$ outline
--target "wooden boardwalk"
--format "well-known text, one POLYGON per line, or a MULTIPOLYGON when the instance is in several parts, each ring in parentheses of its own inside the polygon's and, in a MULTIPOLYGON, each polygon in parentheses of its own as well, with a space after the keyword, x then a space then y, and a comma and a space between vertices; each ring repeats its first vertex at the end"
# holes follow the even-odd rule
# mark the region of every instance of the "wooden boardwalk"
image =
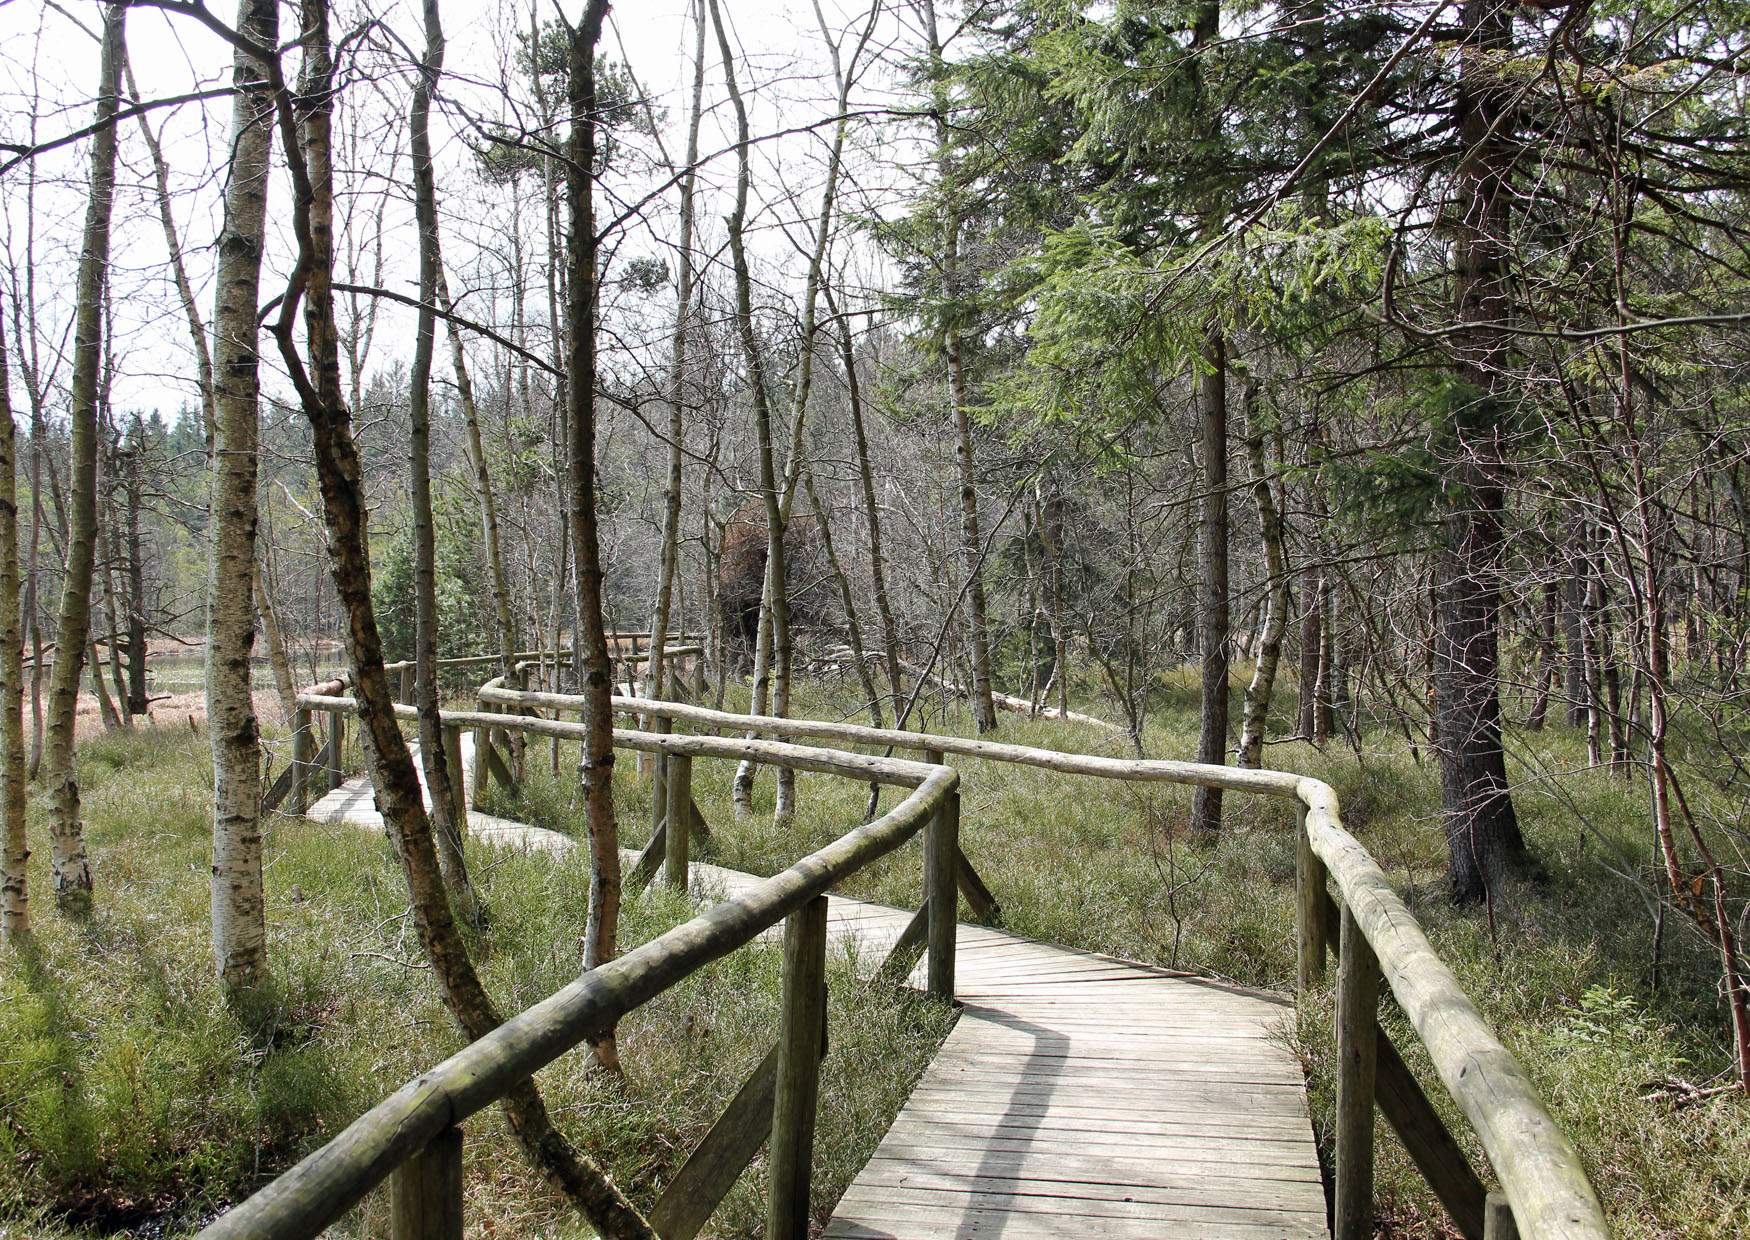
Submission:
MULTIPOLYGON (((1294 1009, 1281 998, 963 923, 957 951, 957 996, 965 1005, 958 1021, 885 1138, 837 1205, 825 1240, 1096 1237, 1102 1240, 1303 1240, 1327 1236, 1326 1204, 1300 1067, 1281 1034, 1294 1009)), ((829 899, 829 935, 873 970, 910 920, 909 912, 835 895, 829 899)), ((498 844, 563 854, 574 845, 563 835, 471 811, 470 829, 498 844)), ((312 806, 310 818, 381 828, 367 779, 350 780, 312 806)), ((695 863, 691 883, 701 895, 731 894, 760 880, 737 871, 695 863)))

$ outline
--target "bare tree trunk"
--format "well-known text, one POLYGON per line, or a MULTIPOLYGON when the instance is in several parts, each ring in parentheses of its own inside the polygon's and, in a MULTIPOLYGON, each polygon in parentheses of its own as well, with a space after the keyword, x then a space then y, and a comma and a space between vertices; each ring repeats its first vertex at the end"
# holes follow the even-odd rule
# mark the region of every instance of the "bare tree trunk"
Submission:
MULTIPOLYGON (((452 362, 464 424, 468 459, 475 476, 475 484, 481 511, 483 545, 492 594, 502 672, 506 675, 513 673, 512 657, 518 649, 519 637, 505 566, 496 493, 485 453, 477 403, 459 328, 451 318, 447 323, 452 362)), ((438 306, 448 314, 454 310, 440 258, 436 273, 436 293, 438 306)))
POLYGON ((1506 183, 1508 91, 1495 57, 1512 52, 1512 11, 1500 0, 1465 0, 1461 18, 1469 46, 1460 70, 1455 108, 1462 153, 1455 176, 1454 304, 1456 321, 1468 325, 1457 342, 1456 371, 1473 395, 1453 414, 1454 445, 1446 469, 1445 544, 1438 555, 1439 635, 1434 681, 1443 806, 1454 896, 1463 901, 1485 899, 1502 876, 1524 865, 1525 850, 1511 798, 1502 743, 1498 686, 1499 570, 1507 548, 1504 524, 1507 466, 1501 447, 1507 338, 1495 327, 1510 317, 1506 249, 1511 195, 1506 183))
POLYGON ((451 770, 440 717, 436 591, 435 536, 430 477, 430 383, 436 332, 436 310, 441 260, 435 182, 429 136, 429 109, 443 66, 445 44, 437 0, 425 0, 422 7, 426 45, 410 107, 409 127, 419 251, 420 290, 414 351, 409 372, 409 473, 415 549, 415 659, 420 751, 444 876, 465 920, 475 922, 479 914, 463 852, 467 813, 463 771, 451 770))
POLYGON ((1539 658, 1533 702, 1526 721, 1527 729, 1542 730, 1546 721, 1553 690, 1559 674, 1556 632, 1560 607, 1560 591, 1558 583, 1552 578, 1543 584, 1543 602, 1539 630, 1539 658))
POLYGON ((52 805, 51 836, 55 897, 62 912, 83 917, 91 911, 93 882, 83 836, 79 792, 74 766, 74 738, 79 682, 90 634, 90 597, 95 559, 98 373, 102 336, 101 312, 109 253, 117 142, 115 122, 119 99, 126 0, 112 0, 105 7, 96 119, 98 127, 92 138, 88 203, 78 268, 74 352, 70 404, 72 469, 69 535, 51 688, 45 766, 52 805))
POLYGON ((669 448, 659 575, 651 622, 650 675, 660 695, 666 683, 667 641, 679 564, 684 476, 684 442, 688 371, 688 346, 693 327, 695 268, 694 250, 695 200, 706 52, 706 20, 702 4, 692 4, 695 25, 694 68, 686 150, 680 185, 676 313, 671 355, 668 434, 669 448))
MULTIPOLYGON (((765 592, 759 645, 770 651, 765 670, 756 652, 755 709, 759 709, 761 671, 768 670, 771 677, 774 713, 781 713, 788 690, 789 620, 784 540, 785 516, 776 466, 770 397, 767 386, 764 355, 753 321, 752 282, 745 246, 744 229, 750 180, 749 127, 746 106, 735 75, 734 58, 717 0, 710 0, 709 7, 719 46, 726 84, 737 119, 738 159, 735 207, 727 223, 736 291, 736 315, 755 415, 760 479, 767 529, 765 592)), ((745 763, 737 772, 735 793, 739 810, 751 787, 751 768, 745 763)), ((793 807, 783 803, 782 788, 775 817, 781 821, 793 807)), ((799 466, 802 447, 799 435, 791 447, 799 466)))
MULTIPOLYGON (((1227 345, 1219 328, 1212 322, 1207 331, 1199 398, 1203 469, 1201 478, 1199 640, 1202 675, 1198 762, 1223 765, 1227 756, 1229 712, 1228 688, 1229 588, 1227 472, 1227 345)), ((1198 788, 1195 793, 1191 820, 1193 831, 1212 834, 1221 829, 1222 797, 1220 788, 1198 788)))
MULTIPOLYGON (((4 815, 3 845, 0 849, 0 943, 18 944, 31 933, 27 876, 29 849, 26 831, 26 756, 23 717, 23 675, 15 431, 10 400, 10 379, 4 332, 0 330, 0 814, 4 815)), ((0 324, 4 323, 3 309, 0 305, 0 324)))
POLYGON ((145 446, 143 419, 137 412, 134 416, 134 437, 136 445, 130 458, 130 467, 124 481, 126 499, 125 538, 127 557, 127 591, 126 630, 129 658, 127 692, 128 705, 136 715, 146 716, 150 706, 147 677, 148 639, 144 598, 144 557, 140 521, 144 500, 139 457, 145 446))
MULTIPOLYGON (((258 985, 267 971, 262 859, 259 731, 253 703, 251 662, 256 618, 251 587, 256 575, 259 367, 257 319, 275 101, 265 82, 267 67, 240 49, 235 57, 231 173, 227 189, 214 315, 217 357, 209 503, 212 528, 208 567, 207 703, 215 778, 211 907, 214 960, 221 981, 233 996, 258 985)), ((275 47, 279 28, 277 0, 240 0, 238 30, 258 46, 275 47)))
MULTIPOLYGON (((593 187, 597 137, 595 51, 608 6, 605 0, 588 0, 580 24, 571 31, 568 91, 570 126, 566 144, 566 179, 569 213, 567 254, 568 326, 565 352, 569 402, 569 503, 578 644, 583 658, 586 728, 580 771, 586 808, 592 871, 583 967, 597 968, 615 957, 621 894, 619 840, 612 795, 613 752, 612 669, 604 620, 601 559, 596 518, 595 439, 597 264, 593 187)), ((611 1031, 593 1044, 597 1061, 607 1068, 618 1067, 617 1051, 611 1031)))
MULTIPOLYGON (((382 645, 371 602, 367 504, 350 412, 342 394, 332 289, 332 158, 328 113, 332 77, 326 0, 302 0, 305 65, 298 97, 316 101, 304 110, 301 141, 293 143, 292 95, 275 73, 275 91, 291 174, 300 191, 292 200, 300 260, 273 330, 311 426, 334 580, 347 621, 347 646, 359 708, 358 715, 377 800, 402 863, 418 933, 449 1010, 468 1038, 478 1040, 503 1023, 473 966, 451 910, 416 770, 394 716, 394 700, 384 671, 382 645), (301 298, 311 363, 307 369, 296 348, 294 315, 301 298)), ((503 1101, 509 1124, 523 1150, 552 1186, 574 1201, 602 1236, 656 1240, 650 1227, 594 1163, 571 1147, 554 1127, 532 1080, 515 1088, 503 1101)))
MULTIPOLYGON (((890 696, 896 713, 904 701, 897 627, 887 587, 885 557, 882 543, 880 510, 877 500, 865 423, 861 387, 848 319, 838 309, 828 288, 827 293, 829 310, 835 315, 840 357, 845 373, 848 409, 857 456, 859 484, 868 538, 873 595, 881 625, 884 664, 890 696)), ((905 726, 896 714, 896 726, 905 726)))
POLYGON ((1245 441, 1253 498, 1260 526, 1268 581, 1262 627, 1251 680, 1245 698, 1237 766, 1254 768, 1259 766, 1287 618, 1289 577, 1284 550, 1282 504, 1274 486, 1266 457, 1263 431, 1257 420, 1255 387, 1248 382, 1244 400, 1246 416, 1245 441))
MULTIPOLYGON (((157 135, 151 127, 147 114, 142 112, 136 117, 153 167, 156 204, 169 256, 173 281, 188 324, 194 353, 203 420, 204 442, 210 455, 213 445, 216 417, 213 365, 206 332, 192 283, 189 278, 172 207, 167 164, 157 135)), ((130 99, 137 105, 141 98, 130 64, 124 67, 130 99)))
POLYGON ((270 665, 285 725, 290 726, 296 718, 296 684, 283 630, 280 624, 270 585, 263 566, 263 556, 258 555, 253 568, 253 585, 257 607, 262 621, 263 635, 267 645, 270 665))
MULTIPOLYGON (((940 330, 954 421, 961 521, 960 554, 970 584, 966 594, 968 638, 972 674, 970 699, 977 731, 984 734, 997 728, 997 714, 992 697, 986 591, 983 580, 984 553, 979 525, 974 447, 969 410, 970 399, 959 316, 963 313, 960 265, 960 219, 958 207, 949 205, 944 225, 941 260, 946 308, 940 330)), ((950 147, 948 112, 949 101, 943 73, 944 59, 934 0, 918 0, 934 82, 932 89, 938 175, 944 192, 954 196, 956 173, 950 147)))

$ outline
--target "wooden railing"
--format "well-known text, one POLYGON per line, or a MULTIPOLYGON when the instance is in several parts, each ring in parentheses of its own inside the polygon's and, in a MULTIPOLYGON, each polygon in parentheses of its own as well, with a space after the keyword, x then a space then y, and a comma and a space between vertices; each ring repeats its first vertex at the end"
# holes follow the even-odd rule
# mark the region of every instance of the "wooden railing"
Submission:
MULTIPOLYGON (((1548 1112, 1519 1063, 1493 1033, 1370 854, 1343 826, 1334 789, 1319 780, 1287 773, 1163 760, 1130 760, 1067 753, 981 740, 809 720, 746 716, 661 699, 615 698, 615 711, 706 728, 844 745, 923 752, 934 763, 950 755, 1108 779, 1212 787, 1289 799, 1297 808, 1296 944, 1298 985, 1303 991, 1323 983, 1330 955, 1340 959, 1336 1014, 1338 1095, 1335 1128, 1334 1232, 1338 1240, 1358 1240, 1371 1234, 1376 1106, 1393 1128, 1466 1240, 1507 1240, 1516 1235, 1543 1240, 1600 1240, 1610 1232, 1578 1154, 1548 1112), (1382 979, 1425 1047, 1437 1074, 1472 1126, 1502 1186, 1491 1194, 1377 1019, 1382 979)), ((564 713, 581 707, 576 696, 518 691, 491 680, 478 693, 483 705, 564 713)))
MULTIPOLYGON (((906 788, 909 793, 893 808, 737 896, 582 976, 406 1085, 347 1126, 339 1135, 199 1233, 203 1239, 293 1240, 316 1236, 389 1179, 394 1240, 459 1240, 462 1234, 462 1122, 544 1067, 697 970, 784 922, 782 1019, 777 1043, 692 1153, 649 1216, 664 1240, 691 1240, 763 1145, 769 1146, 768 1236, 796 1240, 807 1237, 818 1076, 825 1035, 826 892, 923 831, 923 903, 882 968, 901 978, 927 952, 927 990, 943 1000, 953 997, 957 904, 953 867, 959 819, 958 774, 945 766, 740 738, 618 731, 615 746, 665 758, 672 788, 687 788, 694 758, 742 760, 906 788)), ((444 731, 501 729, 576 741, 585 734, 578 723, 498 713, 445 711, 444 731)), ((337 682, 298 696, 298 710, 340 719, 358 708, 337 682)), ((670 851, 665 879, 685 889, 685 858, 670 851)), ((397 718, 418 719, 414 707, 396 706, 397 718)))

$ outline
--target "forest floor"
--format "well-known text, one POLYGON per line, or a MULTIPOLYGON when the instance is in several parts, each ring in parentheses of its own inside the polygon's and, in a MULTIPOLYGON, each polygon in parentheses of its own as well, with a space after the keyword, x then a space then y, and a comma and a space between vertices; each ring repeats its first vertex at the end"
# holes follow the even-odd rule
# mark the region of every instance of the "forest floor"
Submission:
MULTIPOLYGON (((33 804, 33 881, 40 934, 34 955, 0 962, 0 1235, 176 1234, 305 1151, 459 1041, 429 987, 388 847, 364 834, 280 821, 270 833, 267 877, 278 996, 253 1028, 229 1016, 208 973, 206 861, 210 775, 206 747, 184 725, 82 745, 82 775, 99 886, 97 918, 76 929, 50 911, 41 809, 33 804)), ((1728 1067, 1725 1011, 1717 999, 1717 962, 1697 935, 1668 918, 1657 963, 1649 907, 1627 875, 1646 871, 1648 832, 1643 785, 1584 767, 1584 737, 1556 727, 1512 736, 1520 817, 1545 877, 1500 894, 1492 909, 1456 909, 1445 899, 1437 781, 1399 735, 1364 734, 1360 746, 1271 745, 1267 764, 1322 776, 1340 791, 1346 824, 1373 852, 1581 1151, 1621 1238, 1722 1237, 1750 1235, 1750 1105, 1735 1095, 1697 1096, 1728 1067)), ((1283 804, 1228 795, 1223 839, 1214 849, 1183 837, 1190 793, 957 761, 963 773, 962 840, 1015 932, 1288 991, 1293 972, 1293 818, 1283 804)), ((621 1031, 628 1076, 619 1083, 556 1066, 541 1077, 559 1119, 644 1205, 764 1051, 777 1002, 778 962, 769 948, 740 952, 638 1013, 621 1031)), ((822 1215, 879 1138, 950 1022, 937 1006, 856 981, 842 963, 830 982, 834 1014, 816 1211, 822 1215)), ((475 945, 489 985, 507 1012, 534 1002, 572 977, 587 888, 581 849, 571 862, 482 852, 473 863, 493 919, 475 945)), ((730 763, 696 763, 694 793, 714 832, 698 859, 769 873, 860 822, 868 789, 829 777, 801 775, 799 818, 783 832, 770 826, 771 777, 759 779, 754 816, 737 822, 729 809, 730 763)), ((514 1154, 494 1113, 470 1124, 468 1189, 481 1236, 585 1235, 514 1154)), ((1381 1236, 1448 1236, 1442 1213, 1381 1123, 1381 1236)), ((542 744, 517 795, 492 791, 485 809, 566 832, 581 831, 570 752, 554 777, 542 744)), ((1303 999, 1295 1036, 1323 1139, 1334 1098, 1328 990, 1303 999)), ((1195 750, 1195 686, 1175 677, 1155 705, 1144 746, 1151 757, 1187 757, 1195 750)), ((1085 728, 1003 715, 1000 739, 1082 752, 1129 754, 1126 741, 1085 728)), ((857 877, 849 894, 915 906, 920 882, 915 848, 857 877)), ((648 834, 648 786, 625 760, 615 780, 626 844, 648 834)), ((654 893, 627 904, 625 943, 659 933, 685 912, 674 898, 654 893)), ((712 1231, 749 1236, 761 1230, 758 1176, 747 1176, 712 1231)), ((1480 1164, 1480 1152, 1388 1001, 1388 1027, 1480 1164)), ((848 686, 804 686, 794 712, 828 719, 852 715, 848 686)), ((923 721, 928 730, 970 731, 969 719, 956 708, 923 721)), ((379 1201, 356 1215, 355 1234, 382 1232, 379 1201)))

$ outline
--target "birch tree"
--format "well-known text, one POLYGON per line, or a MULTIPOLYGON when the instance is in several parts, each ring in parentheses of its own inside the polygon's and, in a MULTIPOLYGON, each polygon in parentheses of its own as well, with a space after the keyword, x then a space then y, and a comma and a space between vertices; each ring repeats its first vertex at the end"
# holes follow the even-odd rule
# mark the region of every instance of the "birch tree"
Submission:
MULTIPOLYGON (((23 721, 23 677, 18 524, 16 440, 10 400, 10 378, 4 332, 0 330, 0 815, 4 818, 0 856, 0 942, 17 943, 30 934, 27 864, 30 854, 26 830, 26 757, 23 721)), ((5 324, 4 306, 0 303, 0 325, 5 324)))
MULTIPOLYGON (((214 773, 213 856, 211 890, 213 948, 219 976, 230 992, 255 985, 266 971, 266 932, 262 869, 259 732, 253 704, 252 655, 256 618, 255 604, 259 409, 258 307, 268 191, 274 105, 265 67, 240 44, 235 55, 230 175, 216 281, 213 451, 211 462, 211 536, 208 565, 209 634, 206 684, 214 773)), ((241 0, 237 27, 249 44, 271 48, 278 40, 278 0, 241 0)))
POLYGON ((116 130, 128 0, 111 0, 104 9, 95 130, 91 140, 89 190, 78 267, 70 400, 71 450, 68 543, 51 683, 44 772, 52 805, 51 836, 54 891, 59 908, 73 917, 90 914, 94 881, 84 840, 74 754, 79 683, 90 639, 91 599, 95 561, 100 357, 103 344, 103 299, 109 257, 118 134, 116 130))

